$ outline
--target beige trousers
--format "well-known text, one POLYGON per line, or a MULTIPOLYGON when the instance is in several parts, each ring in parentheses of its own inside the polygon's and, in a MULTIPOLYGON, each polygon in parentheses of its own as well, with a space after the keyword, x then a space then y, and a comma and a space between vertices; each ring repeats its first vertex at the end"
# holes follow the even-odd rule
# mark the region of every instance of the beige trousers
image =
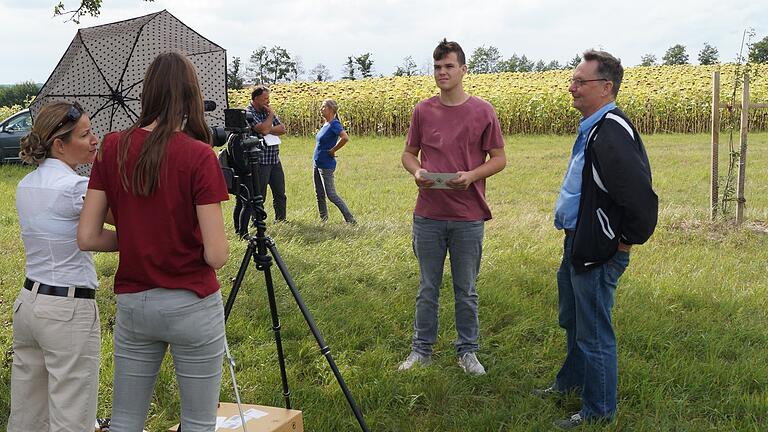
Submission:
POLYGON ((13 323, 13 348, 14 352, 11 376, 11 409, 7 431, 12 432, 89 432, 94 430, 99 382, 100 327, 98 309, 94 299, 73 298, 74 288, 70 288, 70 298, 39 294, 36 287, 31 291, 22 289, 14 304, 13 323))

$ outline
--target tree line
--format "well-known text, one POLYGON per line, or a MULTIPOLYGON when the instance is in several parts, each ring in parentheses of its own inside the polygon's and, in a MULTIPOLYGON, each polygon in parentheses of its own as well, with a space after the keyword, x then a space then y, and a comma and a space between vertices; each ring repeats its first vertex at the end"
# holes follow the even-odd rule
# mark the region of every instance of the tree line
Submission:
MULTIPOLYGON (((305 71, 301 58, 290 54, 287 50, 279 46, 268 48, 261 46, 253 52, 247 65, 243 65, 239 57, 234 57, 228 67, 228 88, 239 89, 246 84, 270 84, 302 80, 311 81, 330 81, 334 79, 329 67, 322 63, 317 63, 310 71, 305 71)), ((573 68, 582 60, 577 53, 569 62, 562 64, 556 60, 546 61, 541 59, 537 60, 515 53, 505 59, 497 47, 484 45, 474 49, 467 62, 468 72, 477 74, 505 72, 531 72, 573 68)), ((348 80, 370 78, 376 75, 372 53, 368 52, 362 54, 349 56, 341 66, 341 79, 348 80)), ((667 65, 679 65, 690 64, 690 56, 685 45, 675 44, 667 49, 660 62, 655 54, 647 53, 642 56, 640 66, 667 65)), ((431 74, 431 65, 418 66, 412 56, 406 56, 391 74, 394 76, 411 76, 431 74)), ((761 40, 748 45, 749 49, 748 60, 752 63, 768 63, 768 35, 761 40)), ((712 65, 720 62, 718 49, 706 41, 696 57, 700 65, 712 65)), ((379 72, 378 76, 385 76, 379 72)))
MULTIPOLYGON (((687 52, 687 47, 681 44, 676 44, 667 49, 662 58, 661 64, 666 65, 682 65, 689 64, 689 55, 687 52)), ((750 63, 768 63, 768 35, 759 41, 754 43, 748 43, 748 56, 747 58, 750 63)), ((719 53, 717 48, 705 42, 697 57, 699 64, 704 65, 710 65, 719 63, 719 53)), ((649 66, 658 65, 657 57, 653 53, 649 53, 642 56, 640 66, 649 66)))

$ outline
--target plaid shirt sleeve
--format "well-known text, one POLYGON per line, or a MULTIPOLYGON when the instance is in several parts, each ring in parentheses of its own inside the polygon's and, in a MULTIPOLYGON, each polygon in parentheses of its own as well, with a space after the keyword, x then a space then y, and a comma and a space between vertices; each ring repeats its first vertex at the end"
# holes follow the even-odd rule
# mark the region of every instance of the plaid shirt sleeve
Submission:
MULTIPOLYGON (((260 164, 265 165, 275 165, 279 163, 279 145, 275 145, 273 146, 267 146, 259 153, 260 159, 260 164)), ((263 111, 257 111, 250 103, 246 109, 254 117, 254 121, 251 125, 264 122, 267 117, 267 113, 263 111)), ((273 126, 281 124, 276 114, 273 116, 273 126)))

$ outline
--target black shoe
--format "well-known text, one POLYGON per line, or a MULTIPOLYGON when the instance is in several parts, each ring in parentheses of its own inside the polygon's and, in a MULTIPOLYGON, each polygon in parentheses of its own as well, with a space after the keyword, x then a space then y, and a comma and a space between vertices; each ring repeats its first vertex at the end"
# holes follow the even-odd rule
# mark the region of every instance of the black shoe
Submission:
POLYGON ((556 384, 552 384, 550 387, 543 389, 533 389, 531 392, 532 395, 543 399, 557 398, 561 398, 566 395, 564 392, 556 388, 556 384))
POLYGON ((564 419, 554 421, 553 424, 556 427, 562 430, 570 430, 575 429, 581 426, 585 421, 585 420, 579 413, 575 413, 569 417, 564 419))

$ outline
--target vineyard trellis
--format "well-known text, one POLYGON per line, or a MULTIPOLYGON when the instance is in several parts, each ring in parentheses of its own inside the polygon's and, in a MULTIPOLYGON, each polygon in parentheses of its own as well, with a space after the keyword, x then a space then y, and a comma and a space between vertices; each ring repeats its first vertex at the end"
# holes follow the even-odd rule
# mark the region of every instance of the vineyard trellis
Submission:
MULTIPOLYGON (((710 218, 713 222, 718 215, 719 193, 719 139, 721 124, 721 109, 727 109, 731 118, 729 127, 730 131, 730 164, 722 199, 723 215, 727 212, 727 203, 733 200, 737 201, 736 224, 743 223, 746 204, 745 191, 748 133, 750 129, 750 110, 754 110, 768 108, 768 103, 750 103, 750 73, 743 73, 741 104, 739 110, 740 125, 739 130, 739 150, 735 151, 733 147, 733 137, 735 108, 735 99, 736 85, 730 103, 720 103, 720 71, 714 71, 712 77, 711 130, 711 166, 710 199, 710 218), (738 176, 736 180, 736 198, 731 198, 733 190, 733 168, 738 164, 738 176)), ((737 74, 736 82, 740 81, 737 74)))

